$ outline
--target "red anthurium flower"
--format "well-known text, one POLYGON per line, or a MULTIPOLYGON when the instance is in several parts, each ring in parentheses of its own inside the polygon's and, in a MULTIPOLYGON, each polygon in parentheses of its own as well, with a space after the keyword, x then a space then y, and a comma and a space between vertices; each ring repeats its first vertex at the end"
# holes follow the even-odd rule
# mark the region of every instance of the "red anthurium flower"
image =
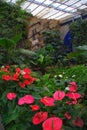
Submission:
POLYGON ((18 100, 18 105, 24 105, 25 103, 25 101, 23 97, 18 100))
POLYGON ((11 92, 7 93, 7 98, 8 100, 12 100, 17 97, 15 93, 11 92))
POLYGON ((77 86, 76 85, 76 82, 71 82, 68 84, 73 85, 77 86))
POLYGON ((54 99, 50 97, 44 97, 40 99, 40 103, 41 102, 46 106, 54 106, 55 104, 54 103, 54 99))
POLYGON ((24 79, 24 84, 26 85, 30 85, 32 83, 30 81, 26 79, 25 81, 24 79))
POLYGON ((17 81, 19 81, 18 76, 19 78, 19 73, 15 73, 14 75, 13 73, 12 80, 17 81))
POLYGON ((19 99, 18 101, 18 105, 28 104, 32 104, 34 101, 34 99, 32 95, 25 95, 25 96, 19 99))
POLYGON ((81 128, 85 125, 84 124, 83 120, 79 117, 78 117, 72 122, 73 124, 74 125, 81 128))
POLYGON ((11 80, 11 76, 9 75, 2 75, 2 79, 7 81, 11 80))
POLYGON ((32 109, 32 111, 36 111, 40 109, 40 107, 36 104, 29 107, 33 108, 32 109))
POLYGON ((77 86, 75 82, 70 82, 70 84, 69 88, 70 92, 76 92, 77 90, 77 86))
POLYGON ((22 98, 24 98, 24 102, 27 104, 30 104, 34 102, 34 97, 31 95, 26 95, 22 98))
POLYGON ((23 78, 26 79, 31 79, 32 77, 28 74, 27 73, 23 75, 23 78))
POLYGON ((20 73, 21 69, 20 68, 16 68, 16 73, 20 73))
POLYGON ((81 95, 78 93, 68 92, 67 94, 66 92, 66 96, 74 100, 78 100, 76 99, 81 98, 81 95))
POLYGON ((55 92, 53 96, 55 100, 61 100, 65 97, 65 93, 62 91, 59 90, 55 92))
POLYGON ((26 79, 24 80, 24 84, 27 85, 29 85, 33 83, 36 79, 31 77, 32 78, 26 79))
POLYGON ((28 74, 32 73, 30 72, 32 71, 28 68, 23 69, 24 72, 28 74))
POLYGON ((43 128, 43 130, 61 130, 63 123, 62 119, 57 117, 50 117, 52 118, 47 118, 49 119, 45 120, 42 126, 43 128))
POLYGON ((64 114, 67 119, 71 119, 71 115, 67 112, 64 114))
POLYGON ((11 67, 8 65, 5 67, 8 69, 11 67))
POLYGON ((21 82, 18 83, 21 88, 25 88, 25 84, 21 82))
POLYGON ((43 111, 36 113, 33 118, 32 120, 33 124, 37 125, 41 123, 42 122, 47 119, 48 115, 48 113, 46 112, 41 112, 43 111))
POLYGON ((4 67, 0 69, 3 70, 5 72, 9 73, 9 72, 8 68, 4 67))

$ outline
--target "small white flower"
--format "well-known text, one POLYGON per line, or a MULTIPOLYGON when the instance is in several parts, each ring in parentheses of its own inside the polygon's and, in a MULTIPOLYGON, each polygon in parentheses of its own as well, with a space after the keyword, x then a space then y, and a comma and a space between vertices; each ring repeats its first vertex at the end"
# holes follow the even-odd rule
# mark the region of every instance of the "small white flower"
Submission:
POLYGON ((63 77, 60 73, 59 77, 62 78, 63 77))
POLYGON ((66 87, 65 90, 69 90, 69 87, 66 87))
POLYGON ((55 79, 57 76, 58 75, 54 75, 55 79))
POLYGON ((22 75, 26 74, 26 71, 25 73, 22 69, 20 72, 22 75))
POLYGON ((77 75, 72 75, 72 77, 75 77, 77 75))
POLYGON ((5 68, 4 64, 2 67, 1 65, 1 68, 5 68))
POLYGON ((64 77, 67 79, 69 77, 64 77))

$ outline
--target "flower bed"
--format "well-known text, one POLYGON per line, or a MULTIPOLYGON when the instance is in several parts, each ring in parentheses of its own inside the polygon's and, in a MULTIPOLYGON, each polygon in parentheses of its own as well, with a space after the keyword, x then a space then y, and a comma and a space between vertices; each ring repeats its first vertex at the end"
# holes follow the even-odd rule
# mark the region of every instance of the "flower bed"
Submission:
POLYGON ((0 84, 0 108, 2 119, 4 125, 6 130, 19 130, 17 129, 24 130, 35 130, 36 128, 40 130, 75 130, 82 129, 86 130, 85 123, 83 117, 84 112, 85 114, 85 109, 83 112, 84 106, 82 105, 82 101, 83 97, 82 94, 78 92, 78 87, 76 83, 74 82, 69 82, 68 86, 64 88, 65 87, 57 88, 49 97, 49 91, 47 95, 45 95, 45 90, 39 86, 34 86, 37 85, 38 78, 32 76, 32 72, 30 68, 24 68, 22 69, 20 68, 7 66, 0 69, 0 79, 1 77, 0 84))

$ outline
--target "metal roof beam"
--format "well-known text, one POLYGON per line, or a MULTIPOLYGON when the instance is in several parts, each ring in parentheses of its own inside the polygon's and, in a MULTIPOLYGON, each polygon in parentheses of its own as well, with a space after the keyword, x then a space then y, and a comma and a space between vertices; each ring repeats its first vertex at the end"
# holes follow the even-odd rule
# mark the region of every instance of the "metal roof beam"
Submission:
POLYGON ((47 0, 44 0, 44 1, 39 4, 41 5, 39 5, 34 9, 31 11, 31 13, 35 11, 39 6, 43 5, 43 3, 47 0))
MULTIPOLYGON (((50 5, 49 8, 52 8, 58 11, 58 10, 61 11, 68 13, 73 13, 71 11, 67 11, 63 9, 56 7, 55 7, 52 5, 50 5)), ((42 3, 35 1, 37 0, 33 0, 33 3, 39 5, 42 3)), ((48 7, 48 5, 44 3, 43 2, 42 6, 47 7, 48 7)), ((31 2, 31 0, 27 0, 30 2, 31 2)))
MULTIPOLYGON (((43 9, 36 14, 37 16, 39 14, 47 8, 45 6, 44 9, 43 9)), ((48 5, 48 7, 54 3, 53 1, 52 3, 48 5)))
MULTIPOLYGON (((24 9, 26 9, 32 4, 34 0, 30 0, 30 1, 29 5, 24 9)), ((28 2, 29 2, 29 1, 28 0, 28 2)))
MULTIPOLYGON (((49 6, 56 2, 56 0, 54 1, 49 5, 47 6, 49 7, 51 7, 49 6)), ((43 15, 40 17, 44 17, 47 13, 48 15, 48 12, 43 15)), ((68 0, 64 2, 65 4, 68 0)), ((61 5, 57 6, 60 7, 60 6, 61 5)), ((58 12, 59 12, 59 11, 58 10, 58 12)))
MULTIPOLYGON (((75 11, 74 15, 77 14, 78 15, 82 15, 80 13, 76 12, 75 11)), ((58 16, 53 18, 56 19, 57 17, 61 17, 62 15, 58 16)), ((81 7, 83 5, 78 6, 81 7)), ((70 10, 73 11, 75 9, 70 10)), ((78 9, 78 8, 77 7, 77 9, 78 9)))
MULTIPOLYGON (((77 9, 73 6, 71 5, 73 4, 69 5, 65 3, 60 2, 56 2, 58 1, 54 2, 56 1, 54 0, 51 1, 55 1, 53 2, 63 5, 64 5, 68 7, 70 7, 74 9, 77 9)), ((79 0, 75 2, 80 2, 82 0, 79 0)))
MULTIPOLYGON (((58 13, 53 13, 55 14, 51 15, 48 17, 46 18, 49 18, 58 13)), ((72 4, 71 6, 79 2, 79 0, 78 1, 72 4)), ((64 8, 67 9, 69 7, 64 8)), ((73 11, 75 9, 70 10, 73 11)), ((76 9, 77 9, 77 8, 76 7, 76 9)), ((76 12, 75 13, 76 15, 76 12)), ((74 13, 73 12, 73 14, 74 14, 74 13)), ((59 17, 59 16, 58 15, 58 17, 59 17)))

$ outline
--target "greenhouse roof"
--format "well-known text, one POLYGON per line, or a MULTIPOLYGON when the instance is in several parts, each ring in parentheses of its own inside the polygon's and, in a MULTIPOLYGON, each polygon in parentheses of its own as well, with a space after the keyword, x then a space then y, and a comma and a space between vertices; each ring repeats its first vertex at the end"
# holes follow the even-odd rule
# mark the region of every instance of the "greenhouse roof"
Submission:
MULTIPOLYGON (((70 18, 75 18, 80 17, 85 14, 87 13, 87 0, 24 0, 24 1, 21 6, 22 8, 28 12, 30 12, 35 16, 42 19, 49 19, 62 20, 70 18)), ((6 0, 6 1, 11 3, 15 3, 19 0, 6 0)))

